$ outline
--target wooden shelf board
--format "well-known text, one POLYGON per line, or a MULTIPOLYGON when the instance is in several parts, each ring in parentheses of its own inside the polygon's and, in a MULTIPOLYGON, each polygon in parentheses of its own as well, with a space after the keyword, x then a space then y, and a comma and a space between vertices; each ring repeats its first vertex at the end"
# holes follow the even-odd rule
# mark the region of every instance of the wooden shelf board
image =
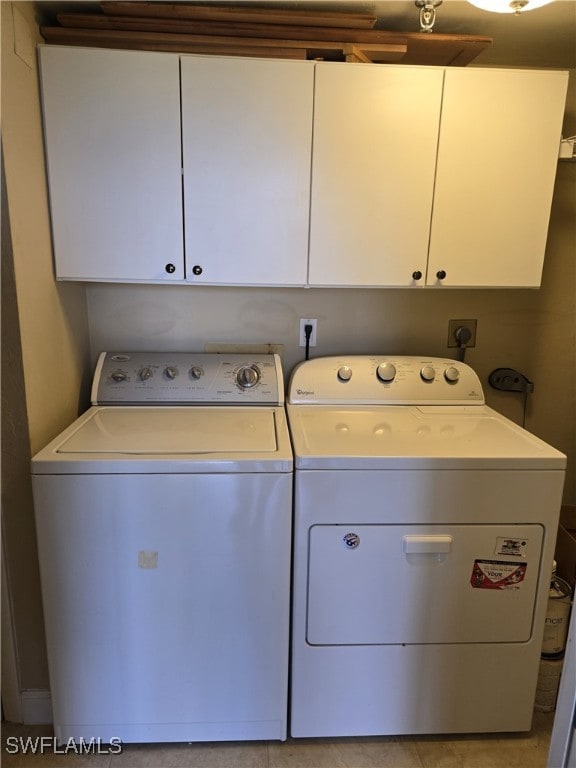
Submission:
POLYGON ((374 29, 366 23, 366 14, 320 13, 313 11, 291 11, 233 6, 135 2, 101 2, 102 13, 60 12, 57 17, 60 26, 42 27, 41 32, 47 42, 54 44, 225 55, 342 60, 357 62, 450 66, 465 66, 492 42, 490 37, 416 32, 402 33, 374 29), (343 26, 345 18, 351 23, 343 26))
POLYGON ((269 8, 265 9, 238 5, 187 4, 140 2, 130 0, 123 2, 101 2, 100 6, 105 14, 117 16, 131 16, 212 21, 247 22, 264 21, 271 24, 281 24, 328 27, 363 28, 368 29, 373 27, 377 19, 374 14, 366 13, 279 9, 269 8))

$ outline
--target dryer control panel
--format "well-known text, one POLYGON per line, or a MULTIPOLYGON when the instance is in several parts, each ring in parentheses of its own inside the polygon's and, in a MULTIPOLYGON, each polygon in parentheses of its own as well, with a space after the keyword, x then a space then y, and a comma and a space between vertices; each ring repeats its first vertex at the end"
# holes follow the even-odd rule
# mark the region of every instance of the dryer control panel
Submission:
POLYGON ((299 364, 293 372, 290 384, 288 402, 294 404, 427 405, 484 405, 484 395, 479 377, 469 365, 452 359, 410 356, 344 356, 311 359, 299 364))
POLYGON ((274 354, 231 354, 166 352, 103 352, 99 357, 94 377, 91 397, 93 405, 128 404, 208 404, 282 405, 284 401, 283 377, 279 356, 274 354))

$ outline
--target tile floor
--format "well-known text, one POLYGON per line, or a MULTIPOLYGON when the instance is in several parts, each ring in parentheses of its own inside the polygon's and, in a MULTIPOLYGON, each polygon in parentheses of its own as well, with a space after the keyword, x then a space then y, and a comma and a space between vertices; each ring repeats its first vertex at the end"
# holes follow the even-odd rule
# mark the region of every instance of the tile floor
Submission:
POLYGON ((374 737, 304 740, 289 740, 285 742, 267 742, 125 745, 121 754, 61 755, 50 751, 42 755, 10 754, 16 739, 40 736, 51 736, 51 728, 43 726, 25 726, 2 723, 2 751, 0 762, 3 768, 193 768, 546 768, 549 744, 554 714, 536 712, 531 733, 520 734, 396 737, 374 737))

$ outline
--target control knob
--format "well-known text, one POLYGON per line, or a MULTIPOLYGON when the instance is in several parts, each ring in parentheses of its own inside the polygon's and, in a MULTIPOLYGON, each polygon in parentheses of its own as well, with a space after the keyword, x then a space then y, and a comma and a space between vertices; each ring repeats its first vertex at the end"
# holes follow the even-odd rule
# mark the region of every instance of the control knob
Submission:
POLYGON ((236 384, 243 389, 249 389, 255 386, 260 381, 261 375, 259 369, 254 365, 249 366, 244 366, 237 371, 236 378, 236 384))
POLYGON ((350 380, 352 376, 352 370, 349 366, 345 365, 339 368, 337 374, 338 379, 343 382, 346 382, 350 380))
POLYGON ((167 366, 164 371, 164 374, 166 378, 170 380, 174 380, 177 376, 178 374, 178 370, 176 367, 172 366, 167 366))
POLYGON ((149 367, 143 367, 139 372, 138 376, 141 381, 146 381, 152 377, 153 373, 152 374, 152 369, 149 367))
POLYGON ((421 368, 420 374, 423 381, 428 382, 432 382, 435 378, 435 370, 433 366, 429 365, 426 365, 421 368))
POLYGON ((124 371, 119 369, 111 373, 111 377, 116 383, 120 383, 127 380, 127 373, 124 371))
POLYGON ((455 383, 459 380, 460 374, 459 369, 454 366, 450 366, 444 371, 444 376, 447 382, 451 383, 455 383))
POLYGON ((202 377, 203 373, 203 369, 197 366, 192 366, 190 369, 189 374, 192 379, 197 381, 198 380, 202 377))
POLYGON ((389 362, 385 362, 378 365, 376 373, 379 380, 383 382, 388 382, 393 381, 396 375, 396 368, 394 364, 389 362))

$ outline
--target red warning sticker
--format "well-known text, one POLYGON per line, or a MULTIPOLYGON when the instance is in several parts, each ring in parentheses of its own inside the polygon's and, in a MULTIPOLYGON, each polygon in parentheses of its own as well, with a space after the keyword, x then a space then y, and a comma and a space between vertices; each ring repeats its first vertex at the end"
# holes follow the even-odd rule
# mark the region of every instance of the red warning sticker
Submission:
POLYGON ((521 583, 525 578, 527 564, 493 560, 475 560, 470 582, 473 588, 502 590, 503 589, 519 589, 521 583))

